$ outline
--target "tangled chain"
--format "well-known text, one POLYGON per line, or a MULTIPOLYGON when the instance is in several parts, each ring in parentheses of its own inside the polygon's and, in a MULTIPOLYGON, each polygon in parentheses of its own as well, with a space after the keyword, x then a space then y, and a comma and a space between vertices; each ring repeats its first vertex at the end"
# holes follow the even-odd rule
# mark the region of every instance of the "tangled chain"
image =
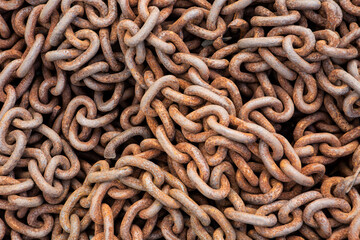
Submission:
POLYGON ((360 16, 360 0, 87 0, 0 0, 0 239, 114 240, 143 239, 277 239, 281 240, 322 239, 359 239, 360 235, 360 117, 360 28, 357 22, 360 16))

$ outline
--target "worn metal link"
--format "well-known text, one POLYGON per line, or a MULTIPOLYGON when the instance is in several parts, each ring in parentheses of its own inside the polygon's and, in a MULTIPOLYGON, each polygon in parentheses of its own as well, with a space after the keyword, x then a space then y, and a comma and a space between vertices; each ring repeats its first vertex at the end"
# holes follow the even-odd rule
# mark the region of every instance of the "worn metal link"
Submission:
POLYGON ((151 0, 0 0, 0 239, 112 240, 129 239, 274 239, 285 240, 346 239, 355 240, 360 238, 360 58, 359 0, 151 0))

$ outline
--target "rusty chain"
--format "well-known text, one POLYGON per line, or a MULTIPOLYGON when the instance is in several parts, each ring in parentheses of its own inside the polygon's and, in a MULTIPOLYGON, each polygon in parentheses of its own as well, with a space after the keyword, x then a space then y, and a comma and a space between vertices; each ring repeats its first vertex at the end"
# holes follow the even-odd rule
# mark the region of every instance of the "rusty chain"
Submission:
POLYGON ((355 240, 360 238, 360 57, 359 0, 85 0, 0 0, 0 239, 108 240, 133 239, 257 239, 299 240, 306 239, 346 239, 355 240))

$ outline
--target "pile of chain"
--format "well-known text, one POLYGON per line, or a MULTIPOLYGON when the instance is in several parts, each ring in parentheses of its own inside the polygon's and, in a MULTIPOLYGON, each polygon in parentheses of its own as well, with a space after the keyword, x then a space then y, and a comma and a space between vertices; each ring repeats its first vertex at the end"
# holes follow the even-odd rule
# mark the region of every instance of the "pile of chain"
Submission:
POLYGON ((359 239, 360 235, 360 60, 360 28, 357 22, 360 16, 360 0, 78 0, 0 0, 0 239, 90 239, 94 240, 163 239, 286 239, 291 240, 312 239, 359 239))

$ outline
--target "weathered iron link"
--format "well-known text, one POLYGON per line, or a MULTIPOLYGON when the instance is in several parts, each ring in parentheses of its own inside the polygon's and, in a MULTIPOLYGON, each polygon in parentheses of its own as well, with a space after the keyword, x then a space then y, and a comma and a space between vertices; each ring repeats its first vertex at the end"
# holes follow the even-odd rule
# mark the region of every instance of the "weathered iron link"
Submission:
POLYGON ((360 58, 359 0, 91 0, 0 0, 0 239, 110 240, 147 239, 246 239, 312 240, 321 239, 360 239, 360 58))

